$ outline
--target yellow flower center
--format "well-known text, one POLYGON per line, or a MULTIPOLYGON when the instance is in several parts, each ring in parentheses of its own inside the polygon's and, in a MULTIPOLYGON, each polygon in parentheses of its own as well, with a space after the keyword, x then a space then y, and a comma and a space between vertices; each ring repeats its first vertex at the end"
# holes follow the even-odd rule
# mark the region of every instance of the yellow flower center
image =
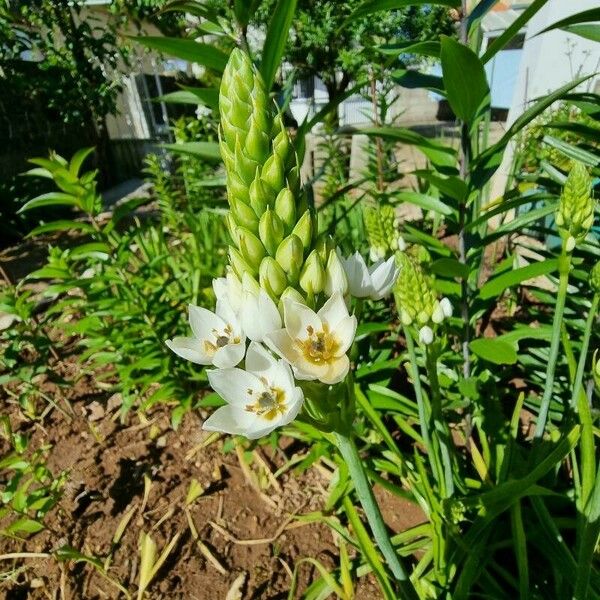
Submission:
POLYGON ((261 378, 266 387, 259 394, 250 388, 246 392, 256 400, 254 402, 245 406, 245 410, 249 412, 253 412, 271 422, 277 416, 285 412, 285 392, 280 388, 269 386, 265 378, 261 378))
POLYGON ((304 340, 297 340, 302 350, 305 359, 308 361, 318 365, 332 361, 337 356, 340 346, 338 340, 329 330, 329 326, 324 323, 322 331, 316 332, 312 326, 307 327, 308 338, 304 340))
POLYGON ((233 329, 231 325, 227 324, 222 332, 215 329, 211 330, 214 337, 214 341, 207 339, 203 341, 206 354, 213 355, 218 349, 230 344, 236 344, 240 342, 240 337, 236 336, 233 336, 233 329))

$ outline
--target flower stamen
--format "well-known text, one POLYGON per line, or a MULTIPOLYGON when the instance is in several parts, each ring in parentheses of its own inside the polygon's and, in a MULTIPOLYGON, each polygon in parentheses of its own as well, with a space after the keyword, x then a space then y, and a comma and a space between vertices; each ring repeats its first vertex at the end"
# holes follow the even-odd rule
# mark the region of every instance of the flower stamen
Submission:
POLYGON ((280 388, 269 386, 259 393, 255 393, 251 388, 247 390, 249 394, 256 397, 256 401, 245 406, 246 411, 255 413, 258 416, 262 417, 270 422, 276 417, 285 413, 286 408, 285 401, 285 392, 280 388))
POLYGON ((296 340, 302 349, 303 354, 306 360, 318 365, 331 362, 337 356, 340 344, 336 337, 330 332, 328 324, 323 324, 321 331, 316 332, 312 326, 307 326, 308 339, 302 340, 296 340))

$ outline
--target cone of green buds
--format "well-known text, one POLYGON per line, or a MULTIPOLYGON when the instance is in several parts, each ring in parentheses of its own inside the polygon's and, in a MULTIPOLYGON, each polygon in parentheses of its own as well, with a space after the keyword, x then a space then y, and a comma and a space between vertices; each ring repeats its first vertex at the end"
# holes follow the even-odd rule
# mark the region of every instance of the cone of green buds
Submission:
POLYGON ((576 245, 586 237, 593 223, 594 217, 594 204, 591 194, 591 182, 590 177, 584 165, 578 162, 574 162, 565 184, 559 203, 556 219, 557 226, 564 243, 564 247, 567 252, 572 252, 576 245))
POLYGON ((595 294, 600 294, 600 260, 592 269, 590 275, 590 286, 595 294))
POLYGON ((413 258, 404 253, 398 253, 397 258, 400 270, 395 290, 395 296, 402 324, 406 326, 415 325, 419 330, 419 338, 423 343, 428 344, 433 340, 433 326, 439 324, 446 318, 450 317, 452 313, 452 305, 448 299, 444 298, 440 301, 435 293, 431 279, 424 271, 420 264, 413 258))
POLYGON ((291 140, 274 103, 269 98, 262 79, 246 53, 236 48, 232 53, 223 75, 220 91, 219 106, 221 115, 220 148, 227 175, 227 190, 230 209, 227 221, 233 243, 229 253, 231 265, 239 278, 250 275, 277 301, 288 288, 295 290, 310 304, 314 304, 316 296, 323 291, 325 283, 325 267, 330 249, 323 252, 324 245, 317 240, 316 216, 309 208, 301 188, 296 154, 291 140))
POLYGON ((363 219, 370 246, 371 259, 374 261, 385 258, 398 250, 403 250, 405 245, 403 240, 399 232, 399 219, 396 217, 394 208, 390 205, 382 205, 380 206, 366 206, 363 210, 363 219))

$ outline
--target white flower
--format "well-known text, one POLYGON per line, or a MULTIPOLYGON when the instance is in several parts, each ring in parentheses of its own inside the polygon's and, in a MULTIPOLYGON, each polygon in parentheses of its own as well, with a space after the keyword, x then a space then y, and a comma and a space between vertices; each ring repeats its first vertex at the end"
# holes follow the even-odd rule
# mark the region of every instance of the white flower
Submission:
POLYGON ((210 431, 219 431, 231 434, 243 435, 250 439, 255 439, 266 435, 276 428, 289 423, 296 417, 300 410, 304 399, 302 390, 296 386, 289 365, 283 360, 277 360, 262 345, 251 341, 246 357, 246 370, 235 368, 211 370, 207 371, 209 382, 214 389, 228 404, 219 408, 204 422, 203 429, 210 431))
POLYGON ((395 258, 392 256, 385 262, 381 260, 368 267, 360 253, 357 252, 346 259, 340 256, 348 281, 350 294, 358 298, 364 298, 368 297, 374 300, 379 300, 387 296, 391 291, 399 274, 399 270, 395 263, 395 258))
POLYGON ((445 297, 440 301, 440 305, 445 318, 448 318, 452 316, 453 312, 453 307, 450 301, 447 297, 445 297))
POLYGON ((211 364, 220 368, 234 367, 244 358, 246 337, 243 333, 238 319, 230 305, 225 299, 218 299, 215 313, 200 307, 189 305, 189 322, 194 337, 177 337, 171 340, 167 340, 166 345, 179 356, 197 364, 206 365, 211 364))
POLYGON ((419 341, 427 346, 433 342, 433 330, 428 326, 423 326, 419 331, 419 341))
POLYGON ((385 248, 380 247, 376 246, 371 246, 369 252, 369 257, 372 262, 376 262, 385 259, 385 248))
POLYGON ((261 288, 257 290, 249 289, 244 289, 242 303, 240 311, 240 317, 242 328, 246 336, 251 340, 258 342, 263 342, 266 335, 282 327, 281 316, 277 307, 273 300, 265 290, 261 288))
POLYGON ((224 300, 228 302, 236 315, 239 313, 242 302, 242 285, 239 279, 231 269, 228 269, 227 276, 213 279, 213 288, 217 301, 224 300))
POLYGON ((345 296, 348 290, 348 280, 339 255, 338 256, 339 250, 334 251, 336 252, 330 251, 326 268, 326 278, 324 290, 327 296, 332 296, 335 292, 339 292, 343 296, 345 296))
POLYGON ((346 305, 340 293, 336 292, 331 296, 317 314, 306 306, 289 298, 284 299, 284 316, 285 328, 274 332, 266 336, 267 345, 291 364, 296 378, 303 380, 318 380, 327 384, 334 384, 343 380, 349 369, 349 360, 346 354, 354 339, 357 325, 356 317, 349 315, 346 305))

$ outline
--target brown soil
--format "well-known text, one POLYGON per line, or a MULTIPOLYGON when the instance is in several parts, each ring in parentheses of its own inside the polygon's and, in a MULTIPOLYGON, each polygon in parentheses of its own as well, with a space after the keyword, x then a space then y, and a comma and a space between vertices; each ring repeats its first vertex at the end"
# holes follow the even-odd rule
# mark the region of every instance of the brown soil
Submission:
MULTIPOLYGON (((96 392, 92 380, 83 378, 65 394, 73 416, 70 420, 54 409, 41 421, 24 420, 17 406, 2 393, 2 399, 13 428, 31 437, 30 449, 51 445, 47 465, 55 476, 66 470, 68 476, 60 503, 45 516, 46 529, 24 540, 0 538, 0 555, 13 552, 48 553, 47 557, 1 561, 0 599, 33 600, 51 598, 93 600, 126 597, 89 564, 75 561, 58 562, 51 553, 67 545, 88 556, 111 562, 107 573, 135 598, 140 571, 139 536, 148 532, 157 545, 157 555, 178 535, 169 556, 152 581, 145 599, 286 599, 294 570, 304 556, 317 559, 330 571, 338 566, 338 551, 332 530, 320 523, 306 524, 294 517, 323 509, 330 474, 322 465, 299 474, 290 470, 269 484, 269 473, 273 473, 295 454, 307 451, 288 438, 281 438, 278 448, 264 446, 257 450, 258 458, 242 465, 243 451, 222 452, 225 438, 212 442, 201 429, 202 415, 189 412, 176 432, 169 426, 170 407, 160 405, 142 417, 132 413, 123 424, 119 418, 120 396, 96 392), (194 479, 205 491, 187 507, 186 497, 194 479), (113 537, 125 517, 131 515, 120 541, 114 545, 113 537), (189 517, 204 547, 204 554, 192 534, 189 517), (227 594, 242 579, 241 596, 227 594)), ((423 520, 423 514, 411 504, 393 497, 382 489, 375 489, 389 527, 398 532, 423 520)), ((382 597, 372 577, 364 577, 356 584, 356 599, 376 599, 382 597)), ((304 589, 320 575, 312 564, 299 565, 299 591, 304 589)), ((51 382, 42 385, 48 395, 60 396, 51 382)), ((77 367, 72 363, 63 365, 67 379, 77 367)), ((0 457, 9 450, 5 443, 0 444, 0 457)), ((0 519, 0 528, 8 524, 0 519)))

